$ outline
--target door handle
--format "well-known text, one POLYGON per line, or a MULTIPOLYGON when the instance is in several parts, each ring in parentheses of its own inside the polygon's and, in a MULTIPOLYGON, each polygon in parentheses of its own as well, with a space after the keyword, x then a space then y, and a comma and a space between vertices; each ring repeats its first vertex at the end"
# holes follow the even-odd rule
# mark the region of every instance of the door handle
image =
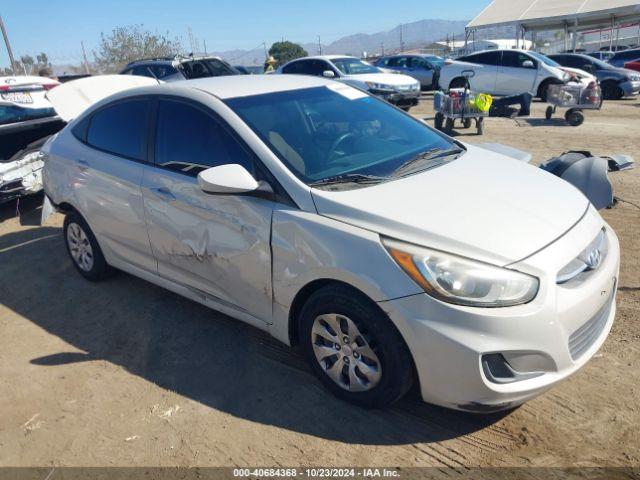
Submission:
POLYGON ((175 201, 176 197, 171 192, 168 188, 164 187, 160 187, 156 188, 152 188, 151 191, 158 197, 166 201, 175 201))

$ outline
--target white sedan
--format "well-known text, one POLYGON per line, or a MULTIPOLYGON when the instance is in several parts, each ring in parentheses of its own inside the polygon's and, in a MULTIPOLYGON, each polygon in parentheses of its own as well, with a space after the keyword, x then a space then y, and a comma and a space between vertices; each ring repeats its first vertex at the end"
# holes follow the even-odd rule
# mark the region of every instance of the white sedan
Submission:
MULTIPOLYGON (((284 343, 300 345, 314 373, 333 394, 359 405, 375 408, 393 403, 417 383, 425 401, 453 408, 484 412, 512 407, 538 395, 580 369, 603 344, 614 321, 619 252, 617 237, 582 193, 564 181, 540 169, 492 151, 457 142, 364 91, 319 77, 271 76, 220 77, 127 89, 89 106, 47 145, 44 177, 47 200, 66 215, 63 233, 70 259, 81 276, 93 281, 103 279, 116 267, 267 331, 284 343)), ((70 84, 54 97, 73 101, 63 90, 75 88, 70 84)))
POLYGON ((341 55, 327 55, 308 57, 294 60, 280 67, 276 73, 291 74, 314 75, 337 80, 370 92, 407 111, 419 103, 421 87, 419 82, 407 75, 395 73, 391 73, 387 70, 383 70, 357 58, 341 55))

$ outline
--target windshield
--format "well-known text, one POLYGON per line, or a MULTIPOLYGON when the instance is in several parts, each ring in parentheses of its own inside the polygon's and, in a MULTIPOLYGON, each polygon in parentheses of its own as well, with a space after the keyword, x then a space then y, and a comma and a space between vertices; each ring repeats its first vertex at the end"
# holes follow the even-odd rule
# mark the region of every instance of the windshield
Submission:
POLYGON ((53 108, 24 108, 12 105, 0 105, 0 125, 25 121, 55 116, 56 114, 53 108))
MULTIPOLYGON (((333 85, 229 99, 225 102, 240 116, 298 178, 308 184, 316 184, 320 181, 339 176, 344 179, 363 179, 368 176, 384 180, 399 176, 395 173, 401 167, 425 152, 449 151, 453 148, 461 150, 456 144, 419 121, 398 110, 385 102, 349 86, 337 84, 333 85)), ((435 165, 419 162, 421 170, 435 165)), ((439 158, 438 164, 443 163, 444 158, 439 158)))
POLYGON ((561 65, 559 64, 555 61, 545 55, 532 51, 530 51, 526 52, 535 58, 549 66, 554 67, 561 68, 561 65))
POLYGON ((588 61, 595 65, 597 69, 602 70, 606 70, 615 68, 613 66, 603 61, 596 58, 588 57, 588 61))
POLYGON ((366 63, 358 59, 354 58, 338 58, 330 60, 343 74, 348 75, 352 75, 376 73, 381 73, 380 69, 372 65, 366 63))

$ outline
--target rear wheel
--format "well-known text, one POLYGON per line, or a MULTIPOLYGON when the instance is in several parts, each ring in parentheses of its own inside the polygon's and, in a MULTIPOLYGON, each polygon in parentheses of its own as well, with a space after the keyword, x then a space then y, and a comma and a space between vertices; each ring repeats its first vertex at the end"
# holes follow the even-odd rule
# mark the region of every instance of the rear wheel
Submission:
POLYGON ((359 292, 340 285, 330 285, 319 290, 310 297, 302 309, 299 320, 300 343, 311 368, 327 389, 340 398, 363 407, 376 408, 387 406, 402 397, 411 387, 413 380, 413 365, 408 349, 399 333, 384 312, 374 303, 359 292))
POLYGON ((65 218, 63 228, 66 248, 75 267, 82 276, 91 281, 98 281, 103 279, 113 272, 112 268, 106 263, 103 254, 91 230, 85 220, 76 212, 71 212, 65 218))
POLYGON ((447 118, 445 122, 445 131, 450 132, 454 129, 454 120, 451 118, 447 118))
POLYGON ((466 84, 466 79, 463 77, 458 77, 456 78, 455 78, 450 82, 449 89, 452 89, 465 88, 466 84))

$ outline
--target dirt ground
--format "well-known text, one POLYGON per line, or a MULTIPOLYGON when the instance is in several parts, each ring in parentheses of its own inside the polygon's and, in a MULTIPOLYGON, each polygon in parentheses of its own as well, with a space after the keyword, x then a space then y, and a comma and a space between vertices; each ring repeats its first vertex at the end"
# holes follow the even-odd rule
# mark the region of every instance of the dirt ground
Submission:
MULTIPOLYGON (((0 208, 0 466, 400 466, 640 466, 640 380, 640 210, 624 203, 602 213, 621 238, 622 257, 617 320, 605 345, 586 367, 556 388, 510 413, 495 415, 464 414, 423 404, 415 391, 393 408, 371 412, 343 403, 324 391, 297 354, 256 330, 125 273, 97 285, 85 281, 76 273, 66 255, 61 235, 62 216, 50 219, 45 227, 39 227, 39 198, 20 202, 20 217, 15 217, 15 203, 0 208)), ((587 112, 587 122, 578 128, 566 126, 561 118, 544 121, 543 104, 535 103, 531 119, 488 119, 483 137, 463 134, 457 138, 470 142, 500 142, 533 152, 536 163, 569 149, 590 150, 597 154, 620 152, 637 155, 640 150, 640 101, 607 102, 601 112, 587 112)), ((610 175, 617 196, 640 205, 640 173, 640 169, 610 175)), ((432 119, 430 98, 413 111, 418 117, 432 119)))

